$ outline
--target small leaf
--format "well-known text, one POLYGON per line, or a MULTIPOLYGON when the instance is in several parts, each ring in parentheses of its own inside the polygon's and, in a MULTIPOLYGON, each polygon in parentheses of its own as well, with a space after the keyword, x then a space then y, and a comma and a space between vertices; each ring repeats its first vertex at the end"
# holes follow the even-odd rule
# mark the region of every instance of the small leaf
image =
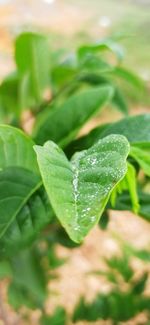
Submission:
POLYGON ((114 272, 112 271, 114 270, 118 271, 118 274, 122 276, 124 280, 124 281, 128 282, 133 276, 133 271, 129 264, 129 260, 125 254, 121 257, 116 257, 114 256, 109 259, 107 259, 105 260, 110 269, 110 272, 114 272))
POLYGON ((11 116, 11 117, 15 117, 13 116, 19 117, 20 113, 19 104, 19 79, 20 81, 18 72, 14 72, 10 74, 9 74, 3 81, 0 86, 0 94, 2 107, 5 109, 5 114, 7 114, 11 116))
POLYGON ((104 210, 104 211, 100 219, 99 223, 99 227, 103 230, 107 229, 107 227, 109 223, 109 215, 107 210, 104 210))
POLYGON ((54 210, 58 218, 68 233, 71 239, 76 242, 81 242, 90 230, 98 221, 107 203, 111 192, 116 185, 124 176, 127 170, 126 159, 129 152, 129 145, 125 137, 112 135, 98 142, 91 148, 75 155, 69 163, 64 153, 57 145, 50 141, 46 143, 43 147, 35 146, 39 165, 44 184, 54 210))
POLYGON ((148 278, 148 274, 146 273, 144 273, 140 279, 136 282, 133 284, 132 289, 132 293, 136 295, 141 295, 145 289, 148 278))
POLYGON ((122 60, 124 53, 123 48, 114 41, 111 39, 107 38, 103 40, 93 44, 85 45, 81 46, 78 50, 78 55, 79 59, 81 59, 85 58, 85 55, 87 55, 90 53, 95 53, 107 50, 113 52, 116 56, 118 60, 122 60))
POLYGON ((125 176, 121 182, 116 186, 111 195, 111 199, 110 199, 112 207, 115 208, 117 198, 117 194, 121 193, 126 190, 128 190, 131 199, 132 207, 134 213, 138 213, 140 208, 139 203, 137 189, 136 172, 134 167, 129 162, 127 165, 128 167, 127 172, 125 176))
POLYGON ((147 151, 143 149, 138 147, 139 146, 131 146, 130 155, 131 157, 135 159, 143 170, 146 175, 150 176, 150 152, 147 152, 147 151))
POLYGON ((117 107, 119 111, 126 115, 127 115, 129 110, 128 109, 128 104, 124 95, 120 88, 117 85, 115 88, 115 92, 113 98, 113 104, 117 107))
POLYGON ((144 82, 139 76, 129 70, 126 69, 126 68, 119 66, 118 66, 114 68, 113 73, 118 76, 130 83, 130 84, 139 90, 144 90, 145 87, 144 82))
POLYGON ((68 321, 67 323, 67 315, 65 309, 62 307, 60 307, 58 306, 55 311, 53 315, 51 316, 42 316, 41 321, 41 325, 67 325, 68 321))

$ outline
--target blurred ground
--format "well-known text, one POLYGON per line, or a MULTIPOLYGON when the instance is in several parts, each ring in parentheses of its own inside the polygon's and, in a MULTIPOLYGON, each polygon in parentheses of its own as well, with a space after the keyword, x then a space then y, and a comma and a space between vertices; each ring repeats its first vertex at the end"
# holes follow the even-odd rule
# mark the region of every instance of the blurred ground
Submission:
POLYGON ((59 41, 59 46, 70 46, 75 47, 77 43, 90 39, 98 39, 112 33, 117 37, 121 38, 123 43, 127 49, 126 62, 129 66, 136 69, 146 79, 150 79, 150 73, 148 68, 150 67, 149 59, 150 47, 150 0, 126 0, 122 1, 116 0, 107 0, 103 1, 93 0, 43 0, 0 0, 0 79, 12 69, 13 65, 12 41, 17 34, 23 30, 34 30, 48 33, 53 44, 59 41))

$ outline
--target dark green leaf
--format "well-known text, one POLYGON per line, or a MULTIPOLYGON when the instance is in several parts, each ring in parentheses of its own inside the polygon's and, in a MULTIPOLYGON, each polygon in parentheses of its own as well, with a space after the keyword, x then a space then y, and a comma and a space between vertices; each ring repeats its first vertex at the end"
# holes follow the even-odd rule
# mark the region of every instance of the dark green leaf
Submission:
POLYGON ((45 301, 47 295, 47 291, 46 287, 47 279, 46 273, 41 264, 41 261, 38 254, 38 251, 34 249, 30 250, 22 251, 22 252, 15 257, 11 258, 11 266, 13 274, 13 278, 9 288, 8 294, 8 298, 10 303, 15 309, 19 309, 23 304, 30 308, 41 308, 45 301))
POLYGON ((140 208, 139 203, 137 190, 137 186, 136 173, 134 166, 129 163, 128 162, 128 167, 127 172, 125 176, 121 182, 116 186, 111 195, 111 197, 110 199, 112 207, 115 208, 117 196, 118 194, 123 192, 124 191, 128 190, 131 199, 132 207, 133 212, 137 214, 138 213, 140 208))
POLYGON ((141 295, 145 289, 148 278, 148 274, 146 273, 144 273, 142 277, 136 282, 134 284, 132 287, 132 293, 136 295, 141 295))
POLYGON ((114 93, 112 87, 106 86, 105 87, 93 88, 82 92, 77 95, 74 95, 67 99, 63 105, 59 107, 52 108, 48 107, 47 110, 41 113, 38 118, 33 131, 33 136, 36 143, 41 144, 48 140, 53 140, 62 147, 66 146, 69 142, 75 138, 77 134, 81 127, 107 103, 108 103, 114 93))
POLYGON ((113 104, 117 107, 119 111, 126 115, 127 115, 129 110, 128 109, 128 104, 126 99, 122 91, 119 87, 115 87, 115 90, 113 98, 113 104))
POLYGON ((126 255, 123 255, 125 256, 118 258, 120 257, 113 257, 109 259, 106 260, 106 262, 109 267, 109 268, 113 270, 113 269, 117 270, 119 274, 123 277, 123 279, 127 282, 132 278, 133 274, 134 274, 132 269, 129 264, 129 261, 126 255))
POLYGON ((57 307, 53 315, 51 316, 42 316, 40 325, 67 325, 68 321, 67 323, 67 315, 65 309, 61 307, 57 307))
POLYGON ((85 136, 80 138, 72 143, 70 146, 74 145, 73 146, 74 149, 78 151, 89 148, 89 146, 92 146, 95 142, 99 140, 99 139, 111 134, 121 134, 125 136, 132 145, 135 145, 142 148, 145 147, 149 147, 150 145, 150 114, 141 114, 143 115, 132 116, 122 119, 119 121, 115 123, 102 125, 92 130, 89 134, 85 136), (140 129, 140 132, 135 131, 140 129))
POLYGON ((51 210, 47 196, 42 186, 42 181, 40 177, 35 153, 34 153, 32 140, 19 130, 9 126, 0 126, 0 250, 1 254, 14 253, 14 248, 18 249, 33 239, 45 225, 49 222, 50 218, 51 210))
POLYGON ((41 187, 41 179, 35 174, 27 170, 20 168, 10 167, 12 168, 6 168, 4 171, 0 172, 0 250, 1 254, 13 253, 15 249, 19 249, 37 236, 39 232, 49 221, 51 217, 51 209, 45 192, 41 187))
POLYGON ((107 228, 109 221, 109 215, 107 210, 105 210, 102 215, 99 221, 99 225, 102 230, 108 229, 107 228))

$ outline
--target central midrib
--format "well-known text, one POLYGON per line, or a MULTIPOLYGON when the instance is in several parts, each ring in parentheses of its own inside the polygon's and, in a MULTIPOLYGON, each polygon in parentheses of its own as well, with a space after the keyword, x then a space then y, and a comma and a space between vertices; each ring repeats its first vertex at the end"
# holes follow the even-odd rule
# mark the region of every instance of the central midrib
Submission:
POLYGON ((79 160, 78 163, 73 165, 73 185, 74 199, 75 205, 74 203, 75 209, 75 217, 77 223, 78 215, 78 206, 77 202, 78 198, 78 190, 79 174, 79 170, 78 165, 79 167, 79 160))

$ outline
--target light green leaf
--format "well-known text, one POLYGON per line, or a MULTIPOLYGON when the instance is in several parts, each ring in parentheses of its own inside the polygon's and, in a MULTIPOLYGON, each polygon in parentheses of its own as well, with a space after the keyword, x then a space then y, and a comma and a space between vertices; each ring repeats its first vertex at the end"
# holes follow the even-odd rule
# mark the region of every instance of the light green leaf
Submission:
POLYGON ((96 43, 81 46, 78 50, 78 56, 80 59, 85 58, 85 55, 87 55, 90 53, 95 53, 107 50, 113 52, 117 58, 118 60, 122 60, 124 56, 124 51, 122 47, 117 43, 111 39, 107 38, 105 39, 103 39, 103 40, 96 43))
POLYGON ((127 172, 125 176, 121 182, 116 186, 111 195, 111 197, 110 199, 112 207, 115 208, 117 197, 117 195, 122 193, 122 192, 127 190, 129 193, 132 205, 132 210, 133 208, 134 213, 138 213, 139 211, 140 206, 139 203, 137 189, 136 172, 134 167, 128 161, 127 166, 127 172))
POLYGON ((11 277, 12 275, 11 266, 10 268, 10 264, 7 260, 4 260, 0 261, 0 280, 7 277, 11 277))
POLYGON ((20 113, 19 104, 19 97, 18 99, 19 91, 19 76, 17 72, 12 72, 14 73, 9 74, 3 81, 0 86, 0 91, 1 105, 5 111, 5 114, 11 117, 12 119, 15 115, 15 117, 19 117, 20 113))
POLYGON ((9 167, 16 166, 25 168, 32 171, 36 173, 39 173, 37 162, 36 160, 36 156, 33 149, 34 142, 26 135, 20 130, 16 128, 6 125, 0 125, 0 170, 5 169, 3 168, 9 167))
POLYGON ((84 73, 89 73, 90 71, 95 72, 101 74, 108 72, 111 72, 113 70, 113 66, 109 64, 108 63, 97 56, 93 55, 89 54, 91 55, 89 55, 85 57, 85 62, 83 59, 83 63, 82 63, 80 68, 83 74, 84 73))
POLYGON ((36 143, 41 144, 50 139, 54 141, 62 147, 66 146, 69 142, 75 138, 78 132, 82 126, 102 108, 105 104, 109 102, 113 94, 113 88, 109 86, 103 86, 105 87, 100 87, 89 89, 78 94, 79 95, 74 95, 67 99, 63 105, 59 107, 52 108, 48 107, 46 112, 40 114, 35 125, 35 129, 33 131, 33 136, 36 143))
POLYGON ((144 82, 140 77, 129 70, 126 69, 126 68, 119 66, 118 66, 114 68, 113 73, 118 76, 130 83, 131 85, 135 87, 139 90, 144 90, 145 87, 144 82))
POLYGON ((62 150, 55 144, 51 141, 47 142, 43 147, 35 146, 39 165, 44 184, 54 210, 60 221, 72 240, 80 243, 90 230, 98 221, 108 201, 111 192, 116 185, 124 176, 127 170, 126 159, 129 152, 129 146, 128 141, 124 137, 117 135, 111 135, 98 142, 91 148, 75 155, 70 162, 68 160, 62 150))
MULTIPOLYGON (((28 74, 28 84, 29 82, 28 90, 30 90, 29 94, 28 94, 30 98, 34 99, 35 103, 41 102, 43 98, 43 92, 45 88, 49 85, 49 75, 50 65, 49 48, 47 38, 42 35, 29 32, 21 34, 16 40, 15 49, 15 55, 16 63, 20 74, 24 79, 24 76, 28 74)), ((27 85, 26 88, 27 90, 27 85)))
POLYGON ((150 151, 146 151, 146 149, 139 148, 138 146, 131 146, 130 155, 132 157, 135 159, 143 170, 146 175, 150 176, 150 151))

